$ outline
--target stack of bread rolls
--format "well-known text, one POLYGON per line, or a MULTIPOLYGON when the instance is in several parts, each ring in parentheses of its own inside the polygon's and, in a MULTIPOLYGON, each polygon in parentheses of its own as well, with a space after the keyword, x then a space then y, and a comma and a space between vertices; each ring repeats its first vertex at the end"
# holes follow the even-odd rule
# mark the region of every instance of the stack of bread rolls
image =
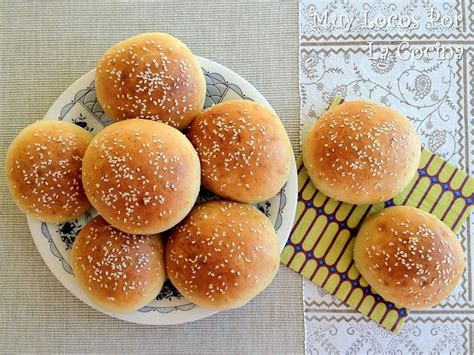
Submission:
MULTIPOLYGON (((342 202, 358 205, 373 204, 389 200, 404 189, 415 175, 420 162, 421 146, 415 130, 407 118, 393 109, 368 101, 350 101, 337 106, 324 113, 310 128, 303 145, 303 162, 309 176, 316 188, 328 196, 342 202)), ((354 244, 354 261, 360 272, 375 292, 399 307, 414 308, 432 307, 444 300, 456 287, 464 270, 464 254, 461 244, 452 231, 436 217, 416 208, 405 206, 388 207, 365 220, 359 231, 354 244)))
MULTIPOLYGON (((293 155, 287 134, 277 115, 262 105, 251 101, 235 100, 217 104, 203 111, 206 87, 203 72, 190 50, 176 38, 162 33, 146 33, 128 39, 113 46, 99 60, 96 70, 97 97, 104 110, 113 122, 94 137, 82 128, 62 121, 41 121, 26 127, 13 141, 6 155, 6 177, 11 194, 22 212, 46 222, 61 223, 78 217, 93 207, 99 214, 78 233, 72 249, 71 264, 77 280, 93 302, 110 311, 127 312, 137 310, 155 298, 167 277, 183 295, 199 306, 215 310, 238 307, 250 301, 271 283, 279 266, 279 246, 272 222, 250 204, 273 198, 287 180, 293 155), (221 200, 195 205, 201 186, 219 196, 221 200), (168 237, 167 242, 161 235, 164 231, 168 237)), ((389 200, 404 189, 415 175, 420 160, 421 146, 415 130, 406 117, 392 109, 369 101, 351 101, 332 108, 316 121, 307 134, 303 147, 303 162, 316 189, 337 200, 355 205, 372 204, 389 200)), ((360 229, 354 245, 354 260, 361 273, 377 293, 398 306, 412 308, 434 306, 447 297, 457 285, 464 269, 464 251, 453 232, 436 217, 415 208, 399 206, 386 209, 368 218, 360 229)))
POLYGON ((203 72, 190 50, 176 38, 162 33, 147 33, 130 38, 113 46, 102 57, 97 64, 95 85, 98 99, 104 110, 113 122, 95 136, 75 125, 60 121, 41 121, 25 128, 11 144, 6 161, 7 180, 13 198, 25 213, 46 222, 59 223, 79 217, 92 207, 100 214, 84 226, 75 239, 71 254, 71 263, 76 279, 91 300, 105 309, 115 312, 130 312, 141 308, 157 296, 167 276, 180 292, 199 306, 216 310, 238 307, 248 302, 268 286, 276 274, 279 263, 279 246, 273 225, 265 215, 249 204, 271 198, 281 189, 288 177, 293 154, 287 134, 277 115, 260 104, 249 101, 236 100, 219 104, 203 111, 206 88, 203 72), (220 196, 221 200, 195 205, 202 183, 204 187, 220 196), (166 232, 167 243, 160 233, 166 232), (181 132, 187 128, 187 136, 181 132))

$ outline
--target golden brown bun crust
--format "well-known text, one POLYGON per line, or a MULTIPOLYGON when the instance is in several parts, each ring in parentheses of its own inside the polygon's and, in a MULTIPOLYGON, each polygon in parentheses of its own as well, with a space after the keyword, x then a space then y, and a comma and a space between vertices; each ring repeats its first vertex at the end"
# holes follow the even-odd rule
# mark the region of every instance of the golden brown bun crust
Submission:
POLYGON ((25 213, 43 221, 51 223, 61 223, 78 217, 91 208, 90 204, 82 188, 81 175, 82 158, 92 138, 91 134, 85 130, 73 124, 54 120, 43 120, 28 126, 21 131, 11 144, 7 152, 5 168, 7 181, 11 195, 21 210, 25 213))
POLYGON ((164 249, 160 235, 132 235, 124 233, 112 227, 102 218, 98 216, 84 226, 75 239, 71 252, 71 261, 74 274, 82 288, 95 303, 113 312, 129 312, 137 310, 150 302, 159 294, 165 280, 164 249))
POLYGON ((191 144, 182 133, 168 125, 150 120, 132 119, 111 124, 95 136, 85 154, 83 164, 83 183, 85 191, 92 204, 105 219, 116 228, 128 233, 137 234, 154 234, 167 230, 182 220, 191 209, 196 201, 200 186, 200 166, 198 156, 191 144))
POLYGON ((97 64, 95 85, 98 99, 104 110, 110 118, 116 121, 125 119, 138 118, 157 120, 171 125, 179 129, 185 129, 201 111, 204 104, 206 88, 205 80, 202 70, 190 50, 180 41, 172 36, 162 33, 145 33, 127 39, 115 45, 106 52, 97 64))
POLYGON ((388 200, 403 190, 415 175, 421 157, 421 146, 415 130, 407 118, 394 110, 368 101, 351 101, 342 104, 328 111, 317 120, 309 131, 303 146, 303 161, 309 175, 316 188, 328 196, 337 200, 353 204, 371 204, 388 200))
POLYGON ((173 230, 166 248, 166 265, 168 276, 175 287, 186 297, 201 307, 217 310, 234 308, 244 305, 261 292, 270 284, 278 269, 279 263, 279 247, 276 234, 270 220, 258 210, 249 205, 221 200, 197 205, 182 223, 173 230))
POLYGON ((202 182, 203 186, 216 194, 232 200, 249 203, 264 201, 276 195, 288 178, 290 165, 293 156, 291 144, 284 128, 279 118, 271 111, 262 105, 257 103, 241 100, 234 100, 212 106, 198 116, 191 126, 188 135, 199 155, 202 168, 202 182))
POLYGON ((464 268, 464 254, 463 249, 457 237, 444 223, 431 214, 415 208, 404 206, 386 208, 379 213, 368 218, 363 224, 356 238, 354 248, 354 258, 356 265, 371 287, 385 299, 395 304, 409 309, 431 307, 441 302, 454 290, 462 275, 464 268))

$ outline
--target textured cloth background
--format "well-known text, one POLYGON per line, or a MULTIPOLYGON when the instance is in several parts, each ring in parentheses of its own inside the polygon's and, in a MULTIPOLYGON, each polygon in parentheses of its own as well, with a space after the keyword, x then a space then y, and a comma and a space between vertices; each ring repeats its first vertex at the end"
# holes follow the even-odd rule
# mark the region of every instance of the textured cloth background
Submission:
POLYGON ((221 313, 200 321, 176 326, 144 326, 123 322, 101 314, 79 301, 59 283, 43 262, 31 239, 25 218, 11 201, 5 181, 3 168, 6 149, 13 138, 24 126, 41 118, 60 93, 79 77, 94 67, 98 58, 110 45, 132 35, 148 31, 164 31, 180 37, 196 54, 215 60, 240 74, 250 82, 266 97, 283 120, 295 148, 299 146, 298 63, 298 1, 179 1, 159 1, 81 2, 9 1, 1 0, 0 5, 0 291, 0 352, 119 352, 208 353, 302 353, 304 344, 301 277, 283 266, 269 289, 248 305, 240 309, 221 313))

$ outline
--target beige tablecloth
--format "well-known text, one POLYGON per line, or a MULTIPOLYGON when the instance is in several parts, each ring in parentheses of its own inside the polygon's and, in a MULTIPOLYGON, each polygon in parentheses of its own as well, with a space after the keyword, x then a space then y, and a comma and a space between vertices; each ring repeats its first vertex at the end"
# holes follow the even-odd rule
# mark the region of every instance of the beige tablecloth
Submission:
POLYGON ((248 305, 240 309, 220 313, 204 320, 176 326, 156 327, 131 324, 105 316, 79 301, 57 281, 42 260, 33 243, 24 217, 10 199, 4 179, 3 160, 9 143, 22 127, 42 117, 57 96, 75 80, 92 68, 102 52, 112 44, 131 35, 148 31, 164 31, 175 35, 187 43, 194 53, 214 60, 236 71, 252 83, 270 102, 283 120, 296 149, 299 136, 298 66, 298 1, 189 1, 185 2, 169 1, 69 2, 1 1, 0 5, 0 244, 0 352, 77 352, 120 352, 207 353, 302 353, 304 345, 301 278, 291 270, 281 267, 278 276, 269 289, 248 305))

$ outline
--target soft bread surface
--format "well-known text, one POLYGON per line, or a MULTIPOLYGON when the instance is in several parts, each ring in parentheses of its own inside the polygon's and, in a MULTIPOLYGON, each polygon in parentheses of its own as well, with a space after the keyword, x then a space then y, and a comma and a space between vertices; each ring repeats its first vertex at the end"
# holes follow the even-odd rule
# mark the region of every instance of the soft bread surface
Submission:
POLYGON ((97 64, 95 85, 98 99, 104 110, 110 118, 116 121, 125 119, 138 118, 157 120, 171 125, 179 129, 186 128, 202 109, 204 104, 206 88, 203 72, 190 50, 180 41, 172 36, 162 33, 146 33, 129 38, 115 45, 106 52, 97 64))
POLYGON ((137 310, 150 302, 159 294, 165 280, 164 249, 160 235, 133 235, 121 232, 107 223, 102 217, 98 216, 88 223, 84 227, 77 235, 71 251, 71 263, 75 277, 83 289, 93 301, 107 310, 115 312, 129 312, 137 310))
POLYGON ((409 309, 431 307, 436 305, 449 296, 459 282, 464 269, 464 254, 463 249, 457 237, 444 223, 431 214, 415 208, 405 206, 389 207, 369 218, 364 222, 356 238, 354 248, 354 258, 356 265, 371 287, 385 299, 395 304, 409 309))
POLYGON ((91 206, 83 190, 81 180, 81 169, 83 156, 92 138, 91 134, 85 130, 73 124, 54 120, 43 120, 30 125, 23 129, 10 145, 6 155, 6 178, 11 195, 21 210, 25 213, 43 221, 51 223, 61 223, 75 218, 85 213, 91 206))
POLYGON ((393 109, 368 101, 350 101, 342 104, 326 112, 313 124, 306 137, 303 147, 303 157, 304 165, 315 187, 326 195, 340 201, 358 205, 378 203, 389 199, 401 192, 414 176, 419 164, 421 153, 421 145, 415 130, 407 118, 393 109))
POLYGON ((201 307, 216 310, 235 308, 244 305, 267 287, 273 279, 279 267, 279 246, 274 228, 270 220, 261 212, 249 205, 221 200, 197 205, 182 223, 172 231, 166 249, 166 265, 168 276, 175 287, 186 297, 201 307))
POLYGON ((150 120, 132 119, 111 124, 101 131, 95 136, 85 154, 83 164, 83 183, 85 191, 92 204, 105 219, 115 227, 127 233, 142 234, 153 234, 167 230, 182 220, 195 204, 200 187, 200 165, 198 156, 192 145, 182 133, 168 125, 150 120))
POLYGON ((223 197, 240 202, 252 203, 266 200, 276 195, 288 178, 290 165, 293 155, 291 145, 283 125, 277 115, 260 104, 249 101, 239 100, 233 100, 212 106, 199 115, 191 126, 188 135, 199 155, 202 168, 202 183, 205 188, 223 197))

